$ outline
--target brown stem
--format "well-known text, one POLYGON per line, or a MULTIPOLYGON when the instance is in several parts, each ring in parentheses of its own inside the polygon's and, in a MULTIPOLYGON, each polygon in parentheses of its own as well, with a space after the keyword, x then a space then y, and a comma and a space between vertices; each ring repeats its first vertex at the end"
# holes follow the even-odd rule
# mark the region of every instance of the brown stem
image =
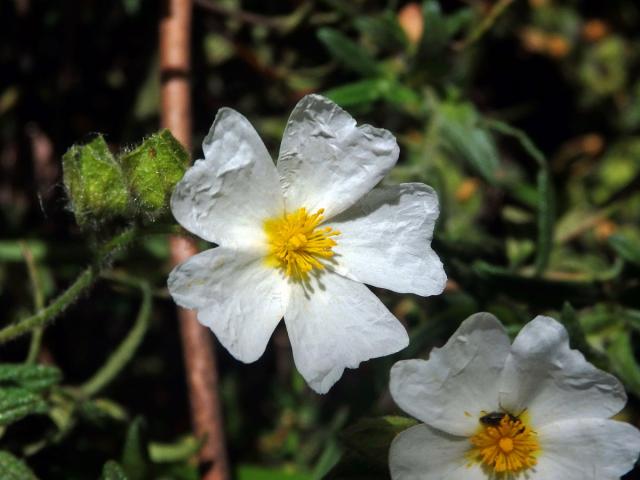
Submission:
MULTIPOLYGON (((196 435, 206 439, 199 455, 203 480, 229 480, 229 474, 226 455, 224 431, 219 396, 217 366, 210 332, 198 323, 194 311, 190 310, 178 309, 178 313, 193 425, 196 435)), ((190 151, 191 145, 191 124, 189 76, 190 70, 190 40, 192 0, 165 0, 163 13, 160 24, 160 70, 162 85, 161 94, 163 127, 168 128, 179 141, 190 151)), ((194 242, 186 238, 173 236, 170 240, 172 262, 176 265, 198 252, 194 242)))

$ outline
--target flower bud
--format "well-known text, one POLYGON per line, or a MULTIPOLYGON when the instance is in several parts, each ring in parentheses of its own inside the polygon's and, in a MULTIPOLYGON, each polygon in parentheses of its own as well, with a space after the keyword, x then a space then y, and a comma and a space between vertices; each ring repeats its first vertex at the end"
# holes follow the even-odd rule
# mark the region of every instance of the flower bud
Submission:
POLYGON ((142 144, 130 152, 123 155, 119 159, 129 185, 134 203, 139 212, 152 219, 157 218, 167 211, 171 194, 176 184, 183 176, 188 165, 189 155, 181 145, 168 130, 163 130, 146 139, 142 144))
POLYGON ((79 225, 84 227, 88 225, 101 223, 125 214, 128 206, 128 194, 122 170, 111 153, 103 137, 99 135, 85 145, 73 145, 62 157, 64 183, 70 199, 72 209, 79 225))

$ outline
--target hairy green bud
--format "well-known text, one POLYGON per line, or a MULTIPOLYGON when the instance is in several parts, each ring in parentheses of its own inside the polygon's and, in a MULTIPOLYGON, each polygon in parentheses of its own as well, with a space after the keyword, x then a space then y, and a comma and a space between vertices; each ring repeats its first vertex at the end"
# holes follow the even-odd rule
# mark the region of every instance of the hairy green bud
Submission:
POLYGON ((87 144, 83 145, 73 145, 63 156, 63 179, 71 202, 71 206, 79 226, 101 223, 125 214, 128 207, 129 196, 124 178, 123 171, 111 153, 103 137, 99 135, 87 144))
POLYGON ((168 130, 163 130, 146 139, 143 143, 132 151, 121 156, 119 160, 124 171, 137 209, 142 213, 153 219, 157 218, 167 211, 169 206, 169 199, 177 182, 183 177, 189 162, 189 155, 181 145, 168 130))

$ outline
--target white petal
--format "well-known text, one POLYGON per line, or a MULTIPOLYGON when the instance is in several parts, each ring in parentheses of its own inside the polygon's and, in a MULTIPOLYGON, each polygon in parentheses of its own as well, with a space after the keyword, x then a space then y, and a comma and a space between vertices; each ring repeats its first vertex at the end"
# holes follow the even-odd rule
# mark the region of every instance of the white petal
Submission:
POLYGON ((177 221, 186 229, 206 240, 227 246, 256 246, 264 241, 263 220, 282 214, 284 206, 277 171, 261 139, 246 118, 232 109, 224 108, 219 110, 211 129, 203 143, 205 158, 196 162, 177 185, 171 199, 171 209, 177 221))
POLYGON ((336 238, 337 244, 334 248, 336 264, 333 268, 340 274, 367 284, 403 293, 413 293, 424 296, 442 293, 446 282, 446 276, 441 262, 430 246, 434 228, 439 212, 438 197, 433 189, 421 183, 407 183, 400 185, 378 188, 366 195, 351 208, 332 220, 329 224, 342 233, 336 238))
POLYGON ((554 420, 585 417, 602 418, 610 417, 620 411, 626 402, 626 395, 623 387, 615 377, 596 368, 585 360, 584 356, 578 351, 570 349, 567 331, 563 326, 552 318, 539 316, 524 326, 514 342, 509 356, 506 361, 500 388, 502 406, 509 411, 518 413, 526 408, 534 425, 541 426, 554 420))
POLYGON ((312 213, 323 207, 327 219, 345 210, 375 186, 396 163, 399 151, 395 138, 390 132, 367 125, 356 127, 356 122, 351 116, 331 101, 318 95, 308 95, 297 104, 290 117, 284 133, 277 165, 283 186, 286 208, 291 211, 304 206, 312 213))
POLYGON ((289 286, 277 270, 265 265, 264 259, 255 255, 222 247, 218 247, 197 254, 178 266, 171 272, 168 282, 169 290, 176 303, 184 307, 198 310, 198 320, 213 331, 223 346, 238 360, 249 363, 258 359, 263 353, 270 337, 283 315, 288 301, 289 286))
POLYGON ((477 313, 466 319, 442 348, 432 350, 428 361, 420 360, 410 360, 397 362, 391 369, 390 390, 393 398, 400 408, 425 423, 440 430, 456 435, 472 435, 477 428, 479 419, 483 414, 498 410, 498 379, 509 351, 510 343, 503 326, 494 316, 487 313, 477 313))
POLYGON ((640 451, 640 431, 628 423, 602 419, 585 418, 568 420, 551 423, 538 430, 541 452, 535 471, 535 480, 616 480, 632 469, 640 451))
POLYGON ((364 285, 327 271, 320 276, 319 283, 310 291, 299 284, 293 284, 289 306, 285 314, 285 322, 293 350, 294 360, 297 368, 313 390, 319 393, 326 393, 341 376, 345 368, 357 368, 362 361, 395 353, 408 345, 408 336, 405 329, 374 294, 364 285))
POLYGON ((470 447, 469 440, 465 437, 451 435, 421 424, 412 427, 400 433, 393 441, 390 448, 389 457, 390 472, 393 480, 488 480, 478 463, 470 464, 465 456, 470 447))

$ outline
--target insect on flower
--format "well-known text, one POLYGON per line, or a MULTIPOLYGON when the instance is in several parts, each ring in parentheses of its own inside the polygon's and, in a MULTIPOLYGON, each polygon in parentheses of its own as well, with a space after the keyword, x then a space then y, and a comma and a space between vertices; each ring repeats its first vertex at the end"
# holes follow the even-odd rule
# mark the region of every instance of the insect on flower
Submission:
POLYGON ((212 329, 223 346, 238 360, 251 363, 261 356, 274 329, 284 316, 296 366, 313 390, 324 394, 341 376, 344 368, 356 368, 362 361, 396 352, 408 345, 408 333, 365 284, 423 296, 439 294, 447 281, 442 264, 430 245, 439 207, 436 192, 422 183, 409 183, 374 188, 395 164, 400 150, 392 133, 366 125, 357 126, 354 119, 330 100, 317 95, 305 96, 291 113, 282 141, 276 167, 257 133, 243 116, 229 108, 221 109, 203 143, 204 159, 196 161, 176 187, 170 205, 177 221, 194 234, 219 246, 196 255, 174 269, 167 282, 171 294, 178 305, 198 310, 198 321, 212 329))
POLYGON ((640 452, 640 431, 630 424, 608 419, 621 410, 627 400, 624 389, 616 378, 588 363, 580 353, 570 349, 566 329, 552 318, 538 316, 523 328, 512 344, 500 322, 490 314, 480 313, 466 319, 443 347, 432 351, 429 360, 407 360, 396 363, 391 370, 390 390, 395 401, 404 410, 423 422, 402 432, 393 440, 389 455, 391 477, 398 480, 616 480, 632 468, 640 452))

